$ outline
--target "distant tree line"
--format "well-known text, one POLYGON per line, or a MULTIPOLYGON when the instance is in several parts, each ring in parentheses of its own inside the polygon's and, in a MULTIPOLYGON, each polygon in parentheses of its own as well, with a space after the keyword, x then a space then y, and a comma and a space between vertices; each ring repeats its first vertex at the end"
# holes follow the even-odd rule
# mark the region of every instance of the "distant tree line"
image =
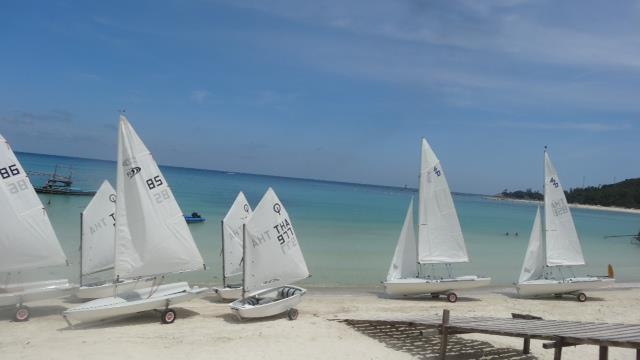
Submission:
MULTIPOLYGON (((617 183, 597 186, 591 186, 583 188, 574 188, 564 192, 569 203, 606 206, 612 206, 630 208, 640 208, 640 178, 635 179, 628 179, 617 183)), ((521 190, 510 192, 506 189, 498 196, 506 198, 528 200, 543 200, 544 196, 540 192, 529 189, 522 191, 521 190)))

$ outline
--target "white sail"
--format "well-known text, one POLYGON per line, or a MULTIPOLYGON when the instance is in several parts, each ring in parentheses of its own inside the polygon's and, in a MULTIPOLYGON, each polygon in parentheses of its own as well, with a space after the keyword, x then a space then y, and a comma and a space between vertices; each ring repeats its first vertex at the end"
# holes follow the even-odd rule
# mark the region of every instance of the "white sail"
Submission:
POLYGON ((392 262, 387 275, 387 281, 404 278, 417 277, 417 247, 416 240, 413 217, 413 198, 412 198, 408 208, 404 222, 397 244, 392 262))
POLYGON ((419 263, 456 263, 469 261, 463 236, 454 204, 447 181, 439 160, 424 137, 422 141, 419 193, 418 259, 419 263))
POLYGON ((66 264, 67 260, 50 222, 47 213, 21 165, 6 140, 0 135, 0 208, 0 272, 12 272, 50 266, 66 264))
POLYGON ((581 265, 585 264, 580 243, 569 207, 557 173, 550 159, 548 154, 545 149, 545 173, 544 192, 546 256, 547 265, 552 266, 558 266, 581 265))
POLYGON ((241 191, 237 196, 231 207, 222 222, 223 226, 224 270, 224 276, 227 277, 242 274, 242 248, 243 250, 242 236, 243 226, 252 214, 252 210, 244 194, 241 191))
POLYGON ((264 289, 283 286, 308 277, 309 272, 300 247, 289 215, 273 190, 269 188, 263 197, 246 224, 245 231, 245 262, 244 287, 246 292, 252 292, 264 289))
POLYGON ((530 280, 535 280, 541 278, 543 274, 545 263, 545 257, 543 245, 543 233, 540 214, 540 208, 538 207, 531 233, 527 250, 518 283, 521 283, 530 280))
POLYGON ((81 275, 83 276, 111 269, 113 268, 114 260, 115 220, 116 192, 108 181, 105 180, 85 209, 82 213, 81 264, 81 275))
POLYGON ((121 115, 119 126, 117 174, 116 230, 115 245, 115 273, 117 278, 134 278, 202 269, 204 265, 201 255, 196 246, 180 209, 170 188, 149 151, 125 117, 121 115))

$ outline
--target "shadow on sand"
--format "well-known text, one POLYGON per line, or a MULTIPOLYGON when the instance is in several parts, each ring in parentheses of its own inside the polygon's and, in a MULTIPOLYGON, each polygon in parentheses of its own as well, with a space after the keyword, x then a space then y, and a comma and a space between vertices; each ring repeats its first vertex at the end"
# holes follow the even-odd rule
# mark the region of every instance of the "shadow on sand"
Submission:
MULTIPOLYGON (((161 324, 161 311, 155 310, 151 310, 142 312, 103 320, 83 323, 79 323, 59 329, 64 331, 75 330, 109 328, 156 323, 161 324)), ((173 308, 176 312, 176 322, 199 315, 199 313, 188 309, 177 307, 173 308)))
MULTIPOLYGON (((406 301, 430 301, 448 303, 445 295, 442 295, 437 298, 433 298, 430 294, 421 295, 401 296, 392 296, 382 292, 371 291, 370 293, 376 296, 381 299, 401 300, 406 301)), ((478 299, 469 297, 465 297, 459 296, 456 302, 470 302, 481 301, 478 299)))
MULTIPOLYGON (((35 318, 53 315, 60 315, 67 307, 54 305, 52 306, 29 306, 30 314, 30 318, 35 318)), ((9 320, 13 321, 14 319, 16 308, 15 306, 7 306, 0 309, 0 320, 9 320)))
MULTIPOLYGON (((578 302, 575 295, 567 294, 560 296, 549 295, 547 296, 537 296, 529 297, 519 296, 517 293, 505 291, 494 292, 509 298, 528 301, 527 300, 552 301, 569 301, 578 302)), ((594 301, 598 302, 601 301, 605 301, 605 299, 600 297, 592 297, 587 293, 587 302, 594 301)))
POLYGON ((265 323, 273 321, 282 320, 290 321, 287 316, 287 311, 283 312, 283 313, 268 317, 260 318, 249 318, 241 320, 233 313, 227 313, 216 316, 217 317, 223 319, 225 322, 233 324, 254 323, 265 323))
MULTIPOLYGON (((439 355, 440 338, 436 330, 430 329, 417 325, 412 326, 396 324, 391 325, 387 324, 363 323, 353 324, 343 323, 366 335, 384 344, 389 348, 407 353, 418 359, 437 359, 439 355)), ((463 338, 459 336, 450 336, 448 340, 447 359, 467 360, 476 359, 538 359, 531 355, 525 355, 519 350, 507 348, 497 348, 487 342, 463 338)))

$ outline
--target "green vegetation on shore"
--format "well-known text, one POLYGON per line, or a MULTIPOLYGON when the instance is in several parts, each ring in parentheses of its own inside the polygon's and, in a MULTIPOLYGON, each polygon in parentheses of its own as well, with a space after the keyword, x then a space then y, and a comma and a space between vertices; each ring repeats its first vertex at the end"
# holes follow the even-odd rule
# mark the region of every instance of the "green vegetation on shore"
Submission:
MULTIPOLYGON (((583 188, 574 188, 564 192, 569 203, 592 205, 621 207, 628 208, 640 208, 640 178, 634 179, 628 179, 617 183, 597 186, 591 186, 583 188)), ((520 190, 510 192, 506 189, 496 196, 503 198, 526 200, 543 200, 544 196, 540 192, 529 189, 524 191, 520 190)))

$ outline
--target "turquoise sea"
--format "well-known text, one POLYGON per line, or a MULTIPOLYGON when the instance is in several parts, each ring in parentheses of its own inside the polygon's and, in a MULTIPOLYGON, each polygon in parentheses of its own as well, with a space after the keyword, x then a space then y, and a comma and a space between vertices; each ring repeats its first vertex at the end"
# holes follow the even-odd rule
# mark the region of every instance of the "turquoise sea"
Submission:
MULTIPOLYGON (((185 214, 197 211, 208 219, 203 224, 191 224, 190 228, 208 267, 208 270, 175 275, 178 279, 185 279, 197 284, 216 285, 221 283, 220 221, 239 191, 243 191, 254 208, 268 187, 273 187, 291 216, 312 276, 302 283, 307 286, 348 287, 374 287, 385 278, 410 198, 417 195, 416 191, 398 188, 235 173, 174 167, 160 166, 185 214)), ((509 285, 518 277, 537 205, 493 200, 480 195, 458 194, 454 197, 472 263, 454 265, 454 275, 475 274, 492 276, 494 285, 509 285)), ((604 239, 604 235, 636 233, 640 227, 640 215, 590 210, 572 209, 588 266, 575 268, 575 274, 606 274, 606 264, 613 263, 618 281, 640 281, 640 246, 630 243, 628 238, 604 239)), ((44 271, 47 277, 66 276, 77 282, 79 234, 79 214, 89 202, 91 196, 40 195, 47 208, 55 230, 71 263, 69 267, 49 268, 36 274, 22 274, 26 278, 42 277, 44 271)), ((33 173, 32 182, 37 185, 44 183, 47 178, 34 173, 52 173, 56 164, 72 165, 74 187, 95 190, 105 178, 115 185, 116 162, 26 153, 16 153, 26 171, 33 173)))

